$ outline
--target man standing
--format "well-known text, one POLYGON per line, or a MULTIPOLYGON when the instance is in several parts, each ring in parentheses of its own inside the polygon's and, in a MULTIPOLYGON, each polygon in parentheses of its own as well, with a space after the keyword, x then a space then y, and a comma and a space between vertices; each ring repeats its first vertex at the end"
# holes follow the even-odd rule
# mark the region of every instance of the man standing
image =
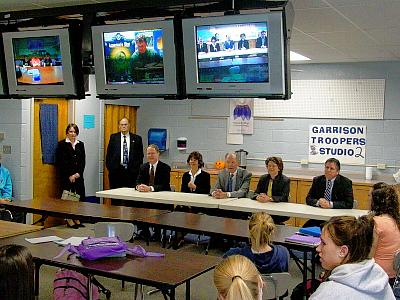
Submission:
MULTIPOLYGON (((109 180, 110 188, 113 189, 123 187, 135 187, 140 165, 143 163, 143 156, 144 158, 143 149, 142 138, 138 135, 129 132, 130 128, 130 123, 128 118, 124 117, 119 122, 119 128, 120 132, 112 134, 109 141, 106 158, 106 166, 109 172, 109 180)), ((115 206, 114 202, 121 202, 113 199, 113 203, 115 206)))
MULTIPOLYGON (((326 209, 341 209, 345 208, 350 209, 353 207, 354 197, 353 199, 352 181, 349 179, 339 174, 340 170, 340 161, 334 158, 329 158, 325 163, 325 174, 320 176, 314 177, 312 185, 306 198, 306 203, 311 206, 320 207, 326 209)), ((303 226, 305 227, 310 226, 320 226, 324 221, 310 220, 303 226)))

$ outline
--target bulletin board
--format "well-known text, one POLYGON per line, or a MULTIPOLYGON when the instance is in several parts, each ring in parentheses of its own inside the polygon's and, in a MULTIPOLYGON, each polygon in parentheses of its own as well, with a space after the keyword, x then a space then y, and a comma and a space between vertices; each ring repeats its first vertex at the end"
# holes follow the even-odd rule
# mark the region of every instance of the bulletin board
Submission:
POLYGON ((254 117, 313 118, 352 119, 383 119, 384 115, 384 103, 385 79, 358 79, 356 80, 292 80, 292 95, 290 100, 270 100, 256 99, 254 105, 254 117))

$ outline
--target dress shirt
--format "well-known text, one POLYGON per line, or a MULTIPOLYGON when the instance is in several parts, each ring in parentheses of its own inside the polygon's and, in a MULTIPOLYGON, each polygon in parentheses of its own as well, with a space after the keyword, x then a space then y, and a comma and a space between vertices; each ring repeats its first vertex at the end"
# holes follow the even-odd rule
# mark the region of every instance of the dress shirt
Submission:
MULTIPOLYGON (((236 186, 236 182, 237 168, 236 170, 233 174, 232 180, 232 191, 235 191, 236 186)), ((227 192, 227 197, 230 198, 231 196, 231 192, 227 192)), ((232 174, 233 173, 229 173, 229 176, 231 176, 232 174)))
POLYGON ((71 143, 72 146, 75 151, 75 146, 78 142, 79 144, 79 140, 77 139, 76 138, 74 143, 70 142, 72 141, 67 137, 65 141, 68 143, 71 143))
POLYGON ((189 174, 191 178, 191 182, 195 183, 194 182, 197 176, 201 173, 201 169, 199 168, 195 174, 193 175, 190 169, 189 174))
MULTIPOLYGON (((336 178, 335 176, 334 178, 330 180, 331 181, 330 195, 332 195, 333 185, 334 187, 334 182, 336 178)), ((333 208, 333 202, 331 201, 329 201, 330 208, 333 208)), ((328 183, 329 180, 328 179, 326 179, 326 189, 328 185, 328 183)), ((319 207, 319 199, 317 202, 317 206, 319 207)), ((327 198, 326 200, 328 200, 327 198)))
MULTIPOLYGON (((149 163, 149 176, 151 172, 151 168, 153 165, 154 175, 155 177, 157 167, 158 161, 154 164, 149 163)), ((152 186, 150 186, 151 192, 154 192, 154 187, 152 186)))
MULTIPOLYGON (((124 135, 121 132, 121 151, 120 155, 121 161, 120 159, 120 164, 123 165, 123 149, 124 139, 124 135)), ((129 160, 130 143, 130 136, 129 131, 125 136, 126 136, 126 140, 128 151, 128 158, 129 160)))

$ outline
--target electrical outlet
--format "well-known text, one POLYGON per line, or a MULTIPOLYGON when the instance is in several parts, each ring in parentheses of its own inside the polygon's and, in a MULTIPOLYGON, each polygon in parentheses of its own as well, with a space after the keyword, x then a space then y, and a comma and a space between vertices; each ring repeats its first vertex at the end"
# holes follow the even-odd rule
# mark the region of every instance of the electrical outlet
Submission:
POLYGON ((306 159, 302 159, 300 162, 301 165, 308 165, 308 160, 306 159))
POLYGON ((379 164, 378 162, 377 167, 377 169, 381 169, 382 170, 386 169, 386 164, 379 164))
POLYGON ((3 154, 11 154, 11 145, 3 145, 3 154))
POLYGON ((5 135, 2 131, 0 134, 0 141, 3 141, 5 137, 5 135))

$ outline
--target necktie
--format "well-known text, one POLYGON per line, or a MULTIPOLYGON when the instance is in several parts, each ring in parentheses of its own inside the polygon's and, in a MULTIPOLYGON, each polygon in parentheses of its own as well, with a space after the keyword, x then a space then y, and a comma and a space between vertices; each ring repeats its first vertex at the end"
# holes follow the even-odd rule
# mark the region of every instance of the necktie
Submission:
POLYGON ((269 181, 267 192, 267 196, 272 197, 272 187, 273 181, 271 178, 269 181))
POLYGON ((149 186, 154 186, 154 177, 155 179, 154 167, 155 166, 151 165, 150 171, 149 186))
POLYGON ((128 166, 128 148, 125 134, 124 136, 123 147, 123 165, 126 170, 128 166))
POLYGON ((229 176, 228 183, 227 192, 232 192, 233 190, 233 174, 230 174, 229 176))
POLYGON ((329 201, 331 201, 331 192, 332 182, 333 181, 329 180, 328 179, 326 189, 324 193, 324 198, 329 201))

